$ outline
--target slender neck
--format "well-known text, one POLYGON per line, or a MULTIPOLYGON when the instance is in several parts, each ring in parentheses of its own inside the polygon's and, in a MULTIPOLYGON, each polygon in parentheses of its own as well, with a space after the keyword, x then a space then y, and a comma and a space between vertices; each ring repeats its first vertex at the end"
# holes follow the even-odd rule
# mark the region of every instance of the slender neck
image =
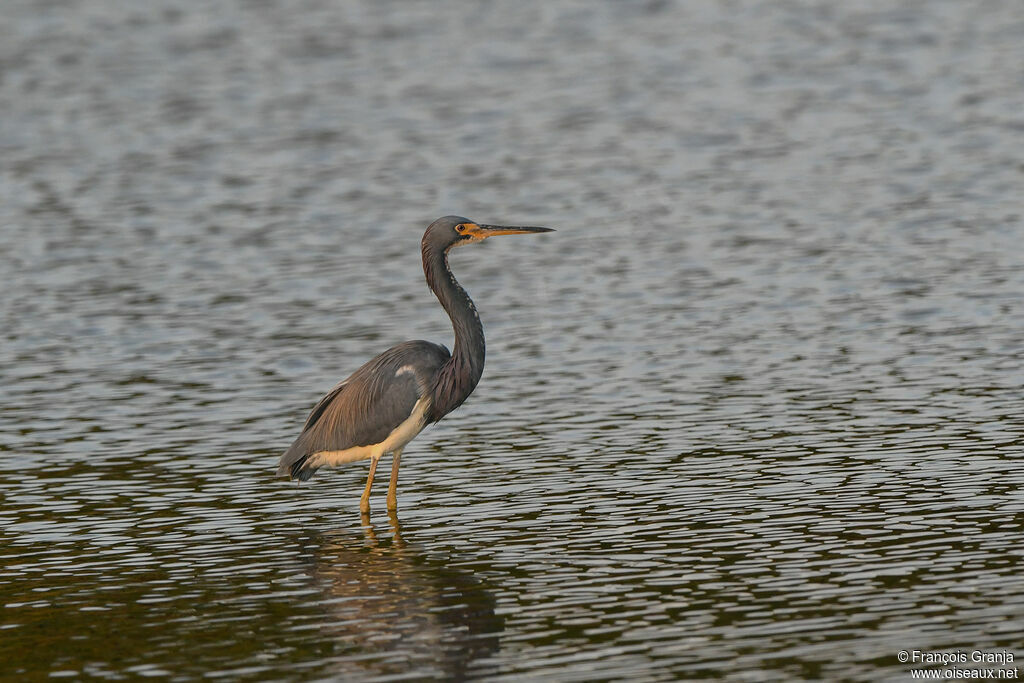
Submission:
POLYGON ((457 281, 449 268, 446 251, 424 244, 423 253, 423 265, 428 285, 435 294, 452 322, 455 339, 452 356, 442 367, 436 376, 432 392, 432 421, 436 421, 459 406, 474 390, 482 375, 485 357, 485 343, 482 323, 470 297, 457 281))

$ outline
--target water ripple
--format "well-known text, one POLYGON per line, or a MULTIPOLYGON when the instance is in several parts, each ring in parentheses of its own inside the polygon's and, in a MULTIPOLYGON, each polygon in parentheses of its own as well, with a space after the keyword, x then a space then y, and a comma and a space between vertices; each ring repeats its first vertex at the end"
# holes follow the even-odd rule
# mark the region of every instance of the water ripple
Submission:
POLYGON ((1012 1, 920 2, 887 9, 791 2, 589 4, 584 2, 402 5, 261 2, 157 8, 113 0, 97 3, 11 3, 0 26, 0 238, 0 336, 0 661, 6 676, 260 680, 549 679, 904 680, 897 650, 1008 650, 1023 658, 1021 417, 1022 371, 1019 164, 1021 19, 1012 1), (421 436, 402 459, 399 518, 357 515, 365 465, 323 474, 302 487, 272 478, 276 459, 317 398, 368 356, 403 338, 450 342, 450 327, 422 283, 417 242, 428 219, 455 211, 488 221, 521 221, 559 228, 543 243, 511 240, 453 254, 451 264, 477 300, 489 340, 486 377, 465 407, 421 436))

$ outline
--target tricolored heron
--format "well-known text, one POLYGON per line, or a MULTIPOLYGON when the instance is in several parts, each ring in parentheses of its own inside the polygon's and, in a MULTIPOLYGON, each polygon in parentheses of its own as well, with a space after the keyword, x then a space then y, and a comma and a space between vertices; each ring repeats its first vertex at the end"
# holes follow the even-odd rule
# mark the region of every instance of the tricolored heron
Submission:
POLYGON ((550 228, 482 225, 456 215, 436 219, 424 232, 421 244, 423 267, 427 283, 452 321, 455 339, 453 352, 438 344, 420 340, 404 342, 378 355, 332 389, 312 410, 298 438, 281 457, 277 475, 305 481, 312 477, 318 469, 370 458, 370 470, 360 504, 361 513, 369 512, 369 496, 378 461, 386 452, 394 455, 386 508, 397 509, 396 487, 400 458, 404 447, 427 425, 438 421, 465 401, 481 379, 485 355, 483 328, 473 302, 454 277, 448 264, 448 252, 455 247, 476 243, 492 236, 549 232, 550 228))

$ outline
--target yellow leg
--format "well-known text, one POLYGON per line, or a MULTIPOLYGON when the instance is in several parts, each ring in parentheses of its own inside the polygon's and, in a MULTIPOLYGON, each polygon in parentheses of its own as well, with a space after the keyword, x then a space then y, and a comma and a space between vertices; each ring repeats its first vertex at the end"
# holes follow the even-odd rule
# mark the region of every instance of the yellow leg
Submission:
POLYGON ((397 510, 397 483, 400 460, 402 451, 399 449, 394 452, 391 476, 387 497, 387 510, 392 511, 397 510))
POLYGON ((366 485, 364 492, 360 500, 360 512, 364 514, 369 512, 370 508, 369 503, 369 496, 379 458, 372 458, 366 485))

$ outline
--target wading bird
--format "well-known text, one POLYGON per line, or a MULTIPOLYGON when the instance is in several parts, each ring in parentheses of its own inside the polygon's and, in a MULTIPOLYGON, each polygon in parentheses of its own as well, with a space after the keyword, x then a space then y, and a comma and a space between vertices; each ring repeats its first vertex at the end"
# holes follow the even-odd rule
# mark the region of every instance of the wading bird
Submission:
POLYGON ((394 455, 387 499, 387 510, 397 509, 396 489, 400 458, 404 447, 427 425, 438 421, 465 401, 481 379, 485 355, 483 328, 473 302, 454 277, 448 265, 448 252, 455 247, 476 243, 492 236, 549 232, 550 228, 480 225, 458 215, 436 219, 424 232, 421 245, 423 267, 427 283, 451 319, 455 338, 453 352, 438 344, 420 340, 404 342, 378 355, 332 389, 312 410, 298 438, 281 457, 277 475, 308 481, 320 467, 331 467, 370 458, 370 468, 359 511, 369 512, 369 496, 378 461, 386 452, 394 455))

